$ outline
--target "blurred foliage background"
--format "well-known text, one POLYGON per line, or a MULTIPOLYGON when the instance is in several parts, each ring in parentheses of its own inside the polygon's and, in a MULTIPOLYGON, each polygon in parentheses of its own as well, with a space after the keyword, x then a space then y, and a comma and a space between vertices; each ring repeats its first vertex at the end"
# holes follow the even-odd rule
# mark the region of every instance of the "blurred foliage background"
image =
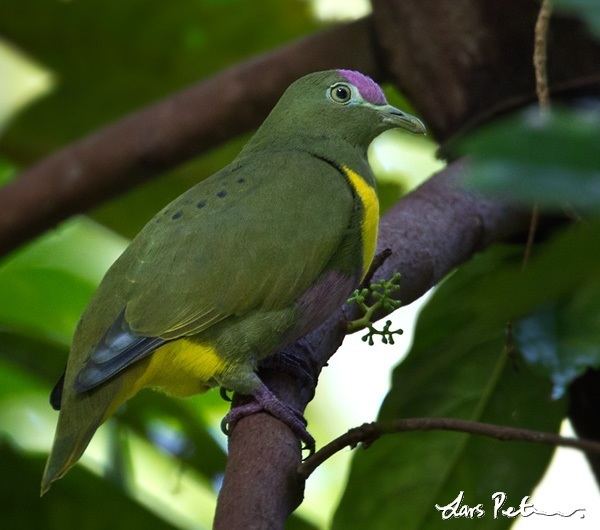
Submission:
MULTIPOLYGON (((246 139, 239 138, 82 216, 70 220, 0 262, 0 447, 2 528, 160 528, 209 529, 225 462, 225 441, 217 426, 227 407, 215 391, 199 398, 178 401, 150 392, 142 393, 100 430, 78 467, 41 501, 37 497, 44 457, 50 446, 57 414, 48 407, 48 393, 63 369, 74 326, 103 274, 145 222, 171 199, 230 161, 246 139)), ((521 248, 507 245, 489 250, 446 280, 428 301, 417 325, 415 340, 405 360, 394 369, 391 388, 379 412, 380 417, 447 415, 556 431, 565 415, 564 389, 581 372, 600 365, 600 251, 597 214, 600 201, 600 173, 596 147, 600 132, 599 110, 591 103, 578 110, 565 110, 543 117, 532 111, 517 114, 471 136, 461 147, 476 160, 470 182, 479 189, 558 211, 567 208, 586 221, 547 238, 524 273, 520 273, 521 248), (515 319, 514 355, 506 355, 505 325, 515 319), (515 179, 525 171, 532 179, 515 179)), ((359 17, 370 11, 367 0, 267 0, 89 1, 3 0, 0 4, 0 185, 11 180, 22 167, 106 123, 238 61, 314 31, 338 19, 359 17)), ((355 455, 347 483, 350 453, 340 454, 310 478, 306 500, 288 527, 292 529, 326 528, 437 529, 435 505, 462 489, 481 496, 502 488, 518 498, 532 491, 548 465, 553 450, 521 444, 505 445, 455 434, 426 433, 385 439, 355 455)), ((389 368, 403 358, 410 343, 410 332, 399 346, 379 352, 351 339, 335 357, 307 414, 318 446, 357 422, 371 420, 389 387, 389 368), (352 411, 343 396, 360 394, 363 407, 352 411), (338 356, 351 359, 355 372, 338 370, 338 356)), ((429 140, 391 132, 375 140, 370 152, 385 209, 442 165, 434 156, 436 146, 429 140)), ((404 308, 395 316, 397 322, 410 328, 416 309, 404 308)), ((411 108, 390 86, 384 87, 392 103, 411 108)), ((487 529, 508 528, 511 520, 488 521, 487 529)), ((586 13, 592 30, 597 32, 597 10, 586 13)), ((451 527, 467 528, 473 521, 460 521, 451 527)), ((561 1, 575 11, 577 2, 561 1)))

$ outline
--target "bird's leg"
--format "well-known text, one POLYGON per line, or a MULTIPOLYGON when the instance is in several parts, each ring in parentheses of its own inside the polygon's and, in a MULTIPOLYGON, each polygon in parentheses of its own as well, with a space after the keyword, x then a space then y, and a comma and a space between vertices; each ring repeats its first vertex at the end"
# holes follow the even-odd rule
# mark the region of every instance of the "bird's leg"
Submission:
POLYGON ((260 412, 266 412, 286 424, 301 441, 311 454, 314 452, 315 442, 313 438, 308 432, 306 428, 307 423, 302 413, 293 407, 284 403, 273 394, 254 372, 251 381, 253 387, 248 389, 249 377, 241 387, 235 384, 231 385, 239 394, 252 396, 253 400, 233 407, 221 422, 221 428, 225 434, 230 435, 238 422, 245 417, 260 412))
POLYGON ((261 372, 266 371, 282 372, 291 376, 292 378, 301 380, 303 385, 308 385, 315 386, 315 377, 309 364, 303 355, 296 355, 294 351, 284 350, 267 358, 260 363, 259 367, 261 372))

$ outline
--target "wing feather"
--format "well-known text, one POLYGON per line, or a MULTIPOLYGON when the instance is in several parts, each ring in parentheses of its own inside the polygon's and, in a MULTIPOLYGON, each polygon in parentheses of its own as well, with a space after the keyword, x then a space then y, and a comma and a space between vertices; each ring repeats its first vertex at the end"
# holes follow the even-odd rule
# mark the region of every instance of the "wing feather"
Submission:
MULTIPOLYGON (((197 185, 168 206, 147 224, 107 274, 89 311, 120 299, 124 304, 117 319, 104 324, 105 331, 85 361, 76 383, 79 389, 91 388, 148 354, 165 341, 187 335, 198 334, 230 316, 239 316, 258 308, 270 309, 289 307, 315 282, 337 250, 349 225, 353 206, 352 194, 342 175, 328 164, 300 151, 266 155, 237 163, 197 185)), ((83 337, 92 337, 83 324, 83 337)), ((109 316, 116 310, 98 312, 109 316)), ((93 321, 96 330, 102 324, 93 321)))
POLYGON ((185 194, 162 214, 163 219, 157 223, 150 223, 132 249, 136 265, 130 273, 133 287, 126 309, 126 321, 136 333, 171 338, 189 332, 198 333, 231 315, 241 315, 256 307, 279 308, 288 306, 305 291, 318 276, 336 251, 349 224, 353 204, 351 192, 342 176, 329 165, 304 153, 294 153, 262 160, 256 160, 244 165, 232 175, 226 174, 202 183, 185 194), (203 209, 193 208, 200 200, 207 204, 203 209), (170 214, 176 211, 183 215, 174 221, 170 214), (222 189, 228 193, 224 198, 217 197, 222 189), (243 184, 236 182, 243 172, 243 184))

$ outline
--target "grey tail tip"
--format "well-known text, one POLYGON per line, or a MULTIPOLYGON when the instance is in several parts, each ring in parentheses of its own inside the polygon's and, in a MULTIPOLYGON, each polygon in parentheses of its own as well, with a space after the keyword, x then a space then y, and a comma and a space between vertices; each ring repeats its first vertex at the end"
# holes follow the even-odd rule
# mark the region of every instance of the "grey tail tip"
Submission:
POLYGON ((40 492, 40 498, 41 498, 46 494, 47 494, 51 487, 53 480, 47 480, 44 478, 41 483, 40 492))
POLYGON ((47 494, 55 482, 63 477, 66 472, 67 471, 63 471, 62 473, 56 474, 51 475, 46 472, 45 471, 41 482, 40 489, 40 498, 47 494))
POLYGON ((66 470, 62 471, 58 473, 49 471, 48 467, 45 467, 40 486, 40 498, 41 498, 48 493, 54 483, 61 478, 65 474, 66 470))

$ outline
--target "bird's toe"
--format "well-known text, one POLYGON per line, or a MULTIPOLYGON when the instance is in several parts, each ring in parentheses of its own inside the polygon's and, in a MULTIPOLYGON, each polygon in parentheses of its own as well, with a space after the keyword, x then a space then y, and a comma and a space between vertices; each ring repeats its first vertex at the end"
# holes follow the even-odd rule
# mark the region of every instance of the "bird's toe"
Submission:
POLYGON ((239 421, 245 417, 254 414, 263 410, 263 406, 259 403, 255 401, 249 401, 251 402, 236 406, 230 410, 226 416, 221 420, 221 429, 223 433, 229 436, 239 421))
POLYGON ((232 397, 227 393, 230 392, 226 387, 221 386, 219 390, 220 395, 222 399, 228 402, 230 402, 232 401, 232 397))

